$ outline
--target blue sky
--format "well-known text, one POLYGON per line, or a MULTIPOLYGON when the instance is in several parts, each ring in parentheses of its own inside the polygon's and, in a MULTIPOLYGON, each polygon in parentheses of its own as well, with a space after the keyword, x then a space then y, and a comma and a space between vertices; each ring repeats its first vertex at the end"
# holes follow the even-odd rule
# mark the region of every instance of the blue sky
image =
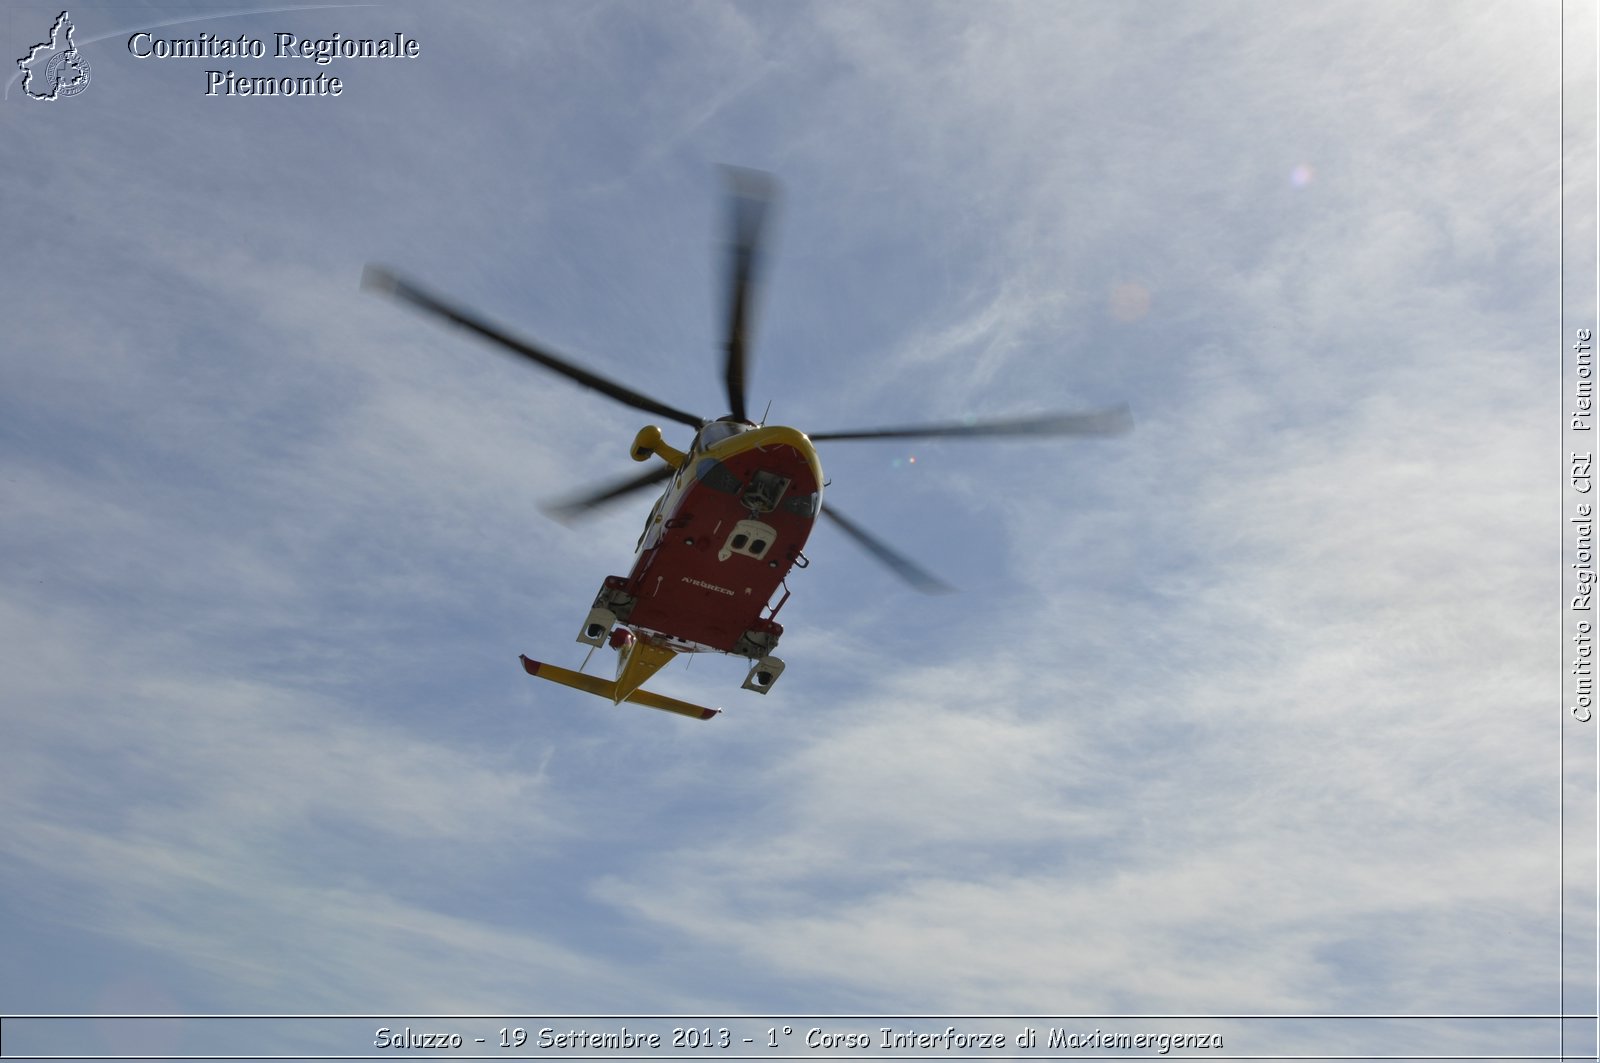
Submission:
MULTIPOLYGON (((1550 514, 1558 135, 1554 4, 1054 4, 396 4, 250 15, 224 5, 80 4, 71 8, 93 83, 70 100, 6 99, 0 206, 10 266, 1 294, 0 521, 1 994, 8 1012, 91 1012, 130 998, 179 1012, 1515 1012, 1555 1010, 1557 876, 1550 514), (962 590, 924 599, 823 526, 784 611, 786 675, 769 698, 739 691, 740 663, 707 656, 651 685, 727 711, 708 725, 605 703, 522 675, 519 652, 574 666, 574 635, 602 577, 625 570, 645 507, 635 502, 574 530, 544 519, 538 503, 621 472, 641 418, 358 288, 363 263, 378 260, 676 405, 719 414, 721 162, 766 169, 783 181, 757 326, 751 405, 804 430, 1132 404, 1134 435, 1072 444, 835 444, 822 449, 830 500, 962 590), (310 63, 134 59, 126 34, 211 12, 160 34, 415 36, 419 60, 310 63), (206 98, 205 68, 339 75, 338 99, 206 98)), ((59 8, 21 2, 0 23, 13 54, 44 34, 59 8)))

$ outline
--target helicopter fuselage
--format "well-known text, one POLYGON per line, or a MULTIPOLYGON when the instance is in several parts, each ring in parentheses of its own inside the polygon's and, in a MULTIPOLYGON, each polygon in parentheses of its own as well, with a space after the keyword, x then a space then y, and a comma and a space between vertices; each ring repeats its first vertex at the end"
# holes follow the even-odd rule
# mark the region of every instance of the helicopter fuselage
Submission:
POLYGON ((644 449, 676 466, 676 471, 651 513, 638 543, 632 570, 618 587, 632 602, 620 619, 645 638, 681 652, 717 651, 759 658, 774 644, 781 629, 765 612, 792 567, 805 564, 802 551, 820 512, 823 477, 816 451, 804 433, 786 426, 757 426, 723 420, 703 427, 687 455, 662 447, 634 449, 636 459, 644 449))
POLYGON ((616 680, 610 682, 522 656, 523 667, 532 675, 621 702, 628 701, 700 719, 710 719, 720 711, 641 689, 644 683, 678 653, 718 652, 747 657, 752 663, 743 688, 767 694, 785 666, 773 653, 783 629, 774 618, 788 596, 771 602, 791 568, 807 564, 802 551, 820 512, 823 480, 819 459, 808 436, 792 427, 758 425, 729 416, 701 426, 687 454, 663 442, 659 428, 647 425, 635 439, 631 455, 640 462, 659 457, 673 471, 641 534, 630 574, 606 577, 578 636, 578 642, 617 650, 616 680))

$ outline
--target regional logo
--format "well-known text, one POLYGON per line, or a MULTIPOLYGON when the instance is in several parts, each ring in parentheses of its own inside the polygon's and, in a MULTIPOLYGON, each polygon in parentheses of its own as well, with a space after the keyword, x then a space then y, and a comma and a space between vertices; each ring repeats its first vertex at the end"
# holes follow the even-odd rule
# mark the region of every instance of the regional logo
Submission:
POLYGON ((65 9, 51 27, 49 39, 30 48, 28 53, 16 62, 22 73, 22 88, 28 97, 38 100, 51 101, 80 94, 90 83, 90 68, 73 42, 74 27, 65 9))

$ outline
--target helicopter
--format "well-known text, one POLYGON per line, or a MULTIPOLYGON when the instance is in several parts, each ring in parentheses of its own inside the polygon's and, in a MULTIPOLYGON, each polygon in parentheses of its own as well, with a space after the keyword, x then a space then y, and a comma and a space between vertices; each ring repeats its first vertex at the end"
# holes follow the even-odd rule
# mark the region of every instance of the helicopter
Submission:
POLYGON ((730 215, 727 322, 722 372, 729 413, 710 419, 680 409, 584 367, 375 263, 365 268, 362 287, 384 293, 622 404, 693 429, 687 448, 674 447, 655 423, 641 428, 629 448, 633 461, 651 464, 646 471, 544 508, 557 519, 570 520, 637 492, 665 484, 640 533, 629 575, 605 577, 576 638, 591 649, 578 671, 520 656, 524 670, 532 676, 607 698, 706 721, 722 711, 644 690, 645 682, 679 654, 717 652, 751 661, 742 689, 767 694, 786 667, 774 654, 784 629, 775 619, 790 595, 786 577, 810 564, 802 550, 819 518, 824 518, 917 590, 935 594, 951 588, 823 500, 824 480, 816 443, 891 439, 1110 436, 1129 431, 1133 421, 1126 405, 1099 410, 974 421, 805 433, 792 427, 752 421, 746 395, 751 323, 763 233, 776 196, 776 179, 760 171, 725 167, 730 215), (604 646, 618 653, 614 680, 583 672, 594 651, 604 646))

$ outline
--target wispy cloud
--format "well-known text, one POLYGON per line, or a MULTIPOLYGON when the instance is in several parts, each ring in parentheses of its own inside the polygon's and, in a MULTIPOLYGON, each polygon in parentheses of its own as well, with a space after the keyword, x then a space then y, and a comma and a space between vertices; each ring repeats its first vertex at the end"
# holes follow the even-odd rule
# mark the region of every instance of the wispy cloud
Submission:
POLYGON ((1552 558, 1538 489, 1548 390, 1526 355, 1552 223, 1545 38, 1516 12, 1355 4, 1293 13, 1245 5, 1142 8, 821 4, 806 8, 469 9, 457 22, 400 9, 432 56, 498 58, 498 91, 468 91, 461 67, 350 72, 367 89, 319 112, 198 111, 202 139, 173 124, 197 102, 169 94, 157 71, 96 62, 94 85, 40 126, 18 122, 16 160, 72 150, 48 185, 31 166, 0 167, 16 247, 77 262, 72 279, 25 270, 0 295, 10 336, 0 408, 0 566, 6 880, 49 924, 20 962, 49 965, 54 937, 85 933, 191 972, 171 994, 204 1009, 651 1010, 1512 1010, 1550 1006, 1554 933, 1553 747, 1534 709, 1546 694, 1538 586, 1552 558), (616 471, 638 419, 356 289, 362 261, 379 258, 677 403, 714 404, 717 323, 714 160, 780 166, 789 193, 762 306, 758 377, 780 416, 824 427, 1132 401, 1134 435, 1070 449, 936 445, 914 473, 881 451, 829 449, 830 498, 976 594, 923 603, 820 531, 784 615, 789 673, 768 699, 735 693, 738 663, 707 659, 661 685, 731 709, 701 729, 529 683, 515 652, 566 650, 599 579, 626 566, 638 515, 621 510, 576 533, 545 521, 538 500, 616 471), (151 114, 131 120, 111 88, 121 76, 151 114))

